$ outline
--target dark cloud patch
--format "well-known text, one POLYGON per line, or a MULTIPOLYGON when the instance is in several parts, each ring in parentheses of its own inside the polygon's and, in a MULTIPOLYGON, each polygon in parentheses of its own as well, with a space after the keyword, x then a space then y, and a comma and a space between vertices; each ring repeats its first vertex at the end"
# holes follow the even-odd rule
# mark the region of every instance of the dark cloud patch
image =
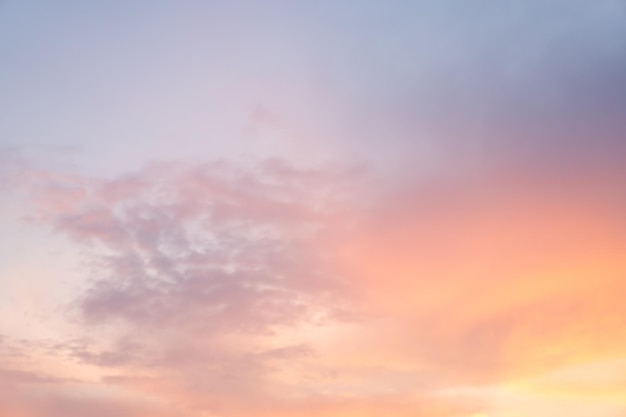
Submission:
POLYGON ((402 165, 411 174, 429 170, 432 165, 447 173, 456 170, 482 170, 517 164, 527 171, 550 168, 592 170, 607 162, 617 167, 626 153, 623 137, 626 109, 626 29, 626 15, 623 3, 615 1, 532 1, 482 1, 469 6, 457 1, 415 3, 414 13, 401 17, 395 15, 392 8, 381 10, 370 33, 377 35, 363 43, 370 48, 362 54, 375 62, 364 63, 363 70, 338 86, 358 84, 352 122, 360 149, 369 149, 374 158, 389 158, 392 169, 402 165))

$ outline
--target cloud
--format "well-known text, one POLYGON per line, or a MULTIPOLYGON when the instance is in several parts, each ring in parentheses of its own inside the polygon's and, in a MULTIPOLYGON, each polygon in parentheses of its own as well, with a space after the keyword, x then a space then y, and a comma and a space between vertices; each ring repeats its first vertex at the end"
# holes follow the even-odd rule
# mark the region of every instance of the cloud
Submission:
POLYGON ((553 173, 563 170, 592 171, 610 165, 617 170, 626 152, 622 138, 626 94, 624 80, 626 12, 620 2, 608 0, 590 3, 581 1, 517 1, 502 3, 486 1, 467 6, 457 1, 421 2, 412 6, 413 13, 402 15, 392 6, 371 6, 377 13, 376 25, 367 32, 367 42, 356 40, 337 54, 367 63, 355 74, 351 71, 339 86, 358 84, 353 101, 349 103, 355 148, 392 170, 421 175, 444 172, 464 175, 478 171, 516 165, 527 169, 553 173), (363 50, 351 45, 363 43, 363 50))
POLYGON ((154 164, 141 171, 112 180, 42 175, 35 195, 39 214, 36 221, 48 224, 83 248, 93 274, 82 296, 74 303, 76 318, 87 327, 109 329, 111 336, 77 346, 60 344, 57 349, 81 362, 122 373, 109 381, 154 392, 165 390, 183 402, 191 401, 194 408, 222 408, 244 395, 248 400, 269 398, 273 395, 272 376, 287 362, 291 363, 314 353, 312 346, 289 340, 289 330, 336 321, 351 309, 350 284, 325 266, 327 255, 317 243, 329 227, 338 227, 353 199, 344 192, 356 189, 361 173, 350 168, 298 169, 281 160, 266 160, 247 172, 221 161, 192 166, 173 164, 154 164))
POLYGON ((83 416, 87 414, 95 416, 105 416, 113 414, 128 417, 142 417, 147 416, 172 417, 181 415, 176 412, 164 410, 165 406, 153 400, 127 395, 125 399, 115 395, 111 388, 104 387, 78 380, 59 378, 29 371, 14 369, 0 369, 0 411, 2 415, 22 417, 64 417, 83 416))
POLYGON ((602 173, 589 179, 539 178, 513 169, 489 177, 445 178, 434 186, 411 182, 384 189, 366 189, 380 183, 363 177, 362 171, 340 168, 300 169, 280 160, 268 160, 246 170, 221 161, 194 166, 160 163, 112 180, 45 174, 36 176, 37 219, 74 241, 83 250, 92 274, 72 311, 85 330, 85 339, 58 344, 52 350, 62 357, 106 372, 100 383, 167 402, 192 415, 208 410, 223 416, 265 415, 373 415, 380 409, 392 409, 403 415, 454 416, 475 413, 486 407, 484 397, 443 394, 467 385, 490 386, 542 375, 563 368, 619 357, 626 348, 620 299, 625 268, 621 255, 626 239, 619 225, 624 201, 611 187, 598 187, 607 179, 618 185, 624 179, 602 173))
MULTIPOLYGON (((29 225, 44 226, 71 243, 83 261, 77 292, 60 317, 62 332, 48 340, 15 340, 9 334, 0 338, 0 414, 15 417, 97 416, 156 417, 332 416, 509 417, 513 411, 547 415, 616 415, 624 409, 622 379, 597 377, 622 368, 626 346, 624 292, 626 233, 622 217, 625 209, 624 143, 626 10, 619 0, 490 1, 348 2, 342 5, 321 0, 309 5, 284 7, 278 2, 250 21, 255 31, 290 34, 293 22, 306 33, 286 37, 307 62, 316 62, 312 72, 262 53, 261 71, 278 68, 282 79, 257 77, 258 64, 236 72, 220 96, 233 105, 260 101, 247 95, 270 90, 271 98, 249 112, 243 131, 246 154, 279 152, 307 162, 326 152, 344 155, 344 164, 305 168, 277 158, 243 166, 222 160, 196 164, 158 162, 113 178, 96 178, 49 168, 53 156, 75 151, 71 146, 19 146, 0 149, 0 190, 20 190, 12 211, 28 213, 29 225), (350 168, 357 154, 379 171, 350 168), (23 193, 33 207, 21 206, 23 193)), ((210 108, 226 118, 204 133, 205 119, 166 127, 184 127, 194 137, 229 135, 237 110, 221 112, 224 103, 200 100, 198 109, 210 108)), ((65 285, 61 279, 37 292, 56 291, 65 285)), ((226 152, 228 147, 216 140, 215 151, 226 152)), ((241 61, 258 62, 254 52, 241 61)), ((138 154, 148 149, 136 141, 138 154)))
POLYGON ((149 416, 168 417, 181 416, 177 411, 166 411, 160 407, 149 404, 135 403, 131 401, 119 401, 109 398, 85 398, 69 395, 65 392, 61 393, 46 393, 42 394, 37 392, 24 393, 23 390, 16 394, 9 390, 0 394, 0 411, 3 415, 21 417, 77 417, 87 415, 99 417, 114 415, 125 417, 145 417, 149 416))

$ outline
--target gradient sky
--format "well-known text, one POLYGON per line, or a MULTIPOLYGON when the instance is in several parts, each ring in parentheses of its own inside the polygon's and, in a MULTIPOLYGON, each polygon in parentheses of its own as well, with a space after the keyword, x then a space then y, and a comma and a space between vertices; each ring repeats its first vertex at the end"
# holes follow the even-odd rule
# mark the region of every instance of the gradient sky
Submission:
POLYGON ((7 0, 0 2, 0 411, 1 417, 528 417, 532 416, 617 417, 626 416, 626 156, 626 4, 620 0, 384 0, 77 1, 7 0))

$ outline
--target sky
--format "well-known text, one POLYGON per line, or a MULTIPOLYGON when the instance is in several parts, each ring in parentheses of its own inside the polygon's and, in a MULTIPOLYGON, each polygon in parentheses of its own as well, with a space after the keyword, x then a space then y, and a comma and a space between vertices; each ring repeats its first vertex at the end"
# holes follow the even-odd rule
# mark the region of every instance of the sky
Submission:
POLYGON ((620 417, 626 415, 626 200, 626 6, 622 0, 342 0, 80 1, 5 0, 0 2, 0 411, 1 417, 468 417, 620 417))

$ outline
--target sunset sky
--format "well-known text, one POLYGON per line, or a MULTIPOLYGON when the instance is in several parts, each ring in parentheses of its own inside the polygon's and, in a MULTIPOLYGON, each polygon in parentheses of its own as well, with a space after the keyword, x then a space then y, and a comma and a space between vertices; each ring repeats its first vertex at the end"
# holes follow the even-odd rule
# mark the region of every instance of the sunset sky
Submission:
POLYGON ((626 417, 626 4, 621 0, 139 0, 82 1, 0 0, 0 417, 626 417))

